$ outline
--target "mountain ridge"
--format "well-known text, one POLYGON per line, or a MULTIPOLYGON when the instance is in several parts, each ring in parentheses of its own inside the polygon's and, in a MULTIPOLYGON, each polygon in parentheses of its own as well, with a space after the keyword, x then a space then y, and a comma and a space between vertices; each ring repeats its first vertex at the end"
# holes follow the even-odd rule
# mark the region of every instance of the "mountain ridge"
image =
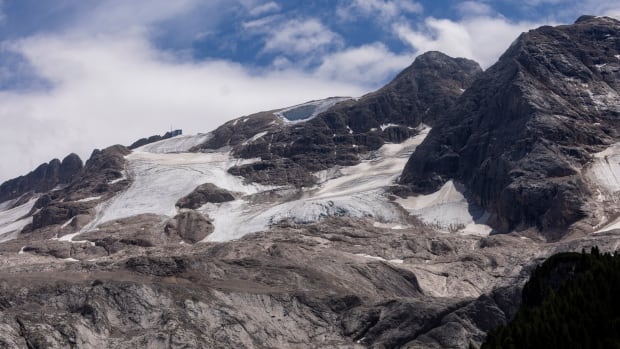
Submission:
POLYGON ((462 180, 480 206, 491 210, 493 226, 503 232, 534 226, 547 233, 548 238, 558 238, 568 226, 590 215, 594 209, 585 208, 595 188, 587 184, 580 172, 593 156, 618 140, 620 110, 618 104, 620 58, 620 22, 610 18, 582 17, 575 25, 555 27, 543 27, 521 35, 495 65, 486 70, 457 103, 442 126, 435 128, 413 156, 404 171, 400 182, 421 193, 432 192, 449 179, 462 180))
POLYGON ((617 185, 613 177, 619 170, 616 119, 614 96, 602 93, 618 86, 620 67, 615 60, 617 21, 583 16, 574 25, 540 28, 522 35, 497 64, 483 73, 476 63, 431 52, 421 56, 384 88, 358 99, 333 98, 245 116, 229 121, 211 133, 179 136, 144 144, 132 150, 119 145, 96 151, 68 184, 0 203, 0 346, 15 348, 237 347, 414 348, 461 348, 482 343, 489 331, 513 318, 519 309, 521 289, 538 263, 555 253, 588 249, 595 245, 606 253, 618 250, 617 185), (509 179, 518 179, 541 197, 580 178, 578 207, 590 216, 573 223, 562 199, 550 214, 547 200, 490 200, 492 189, 501 192, 509 179), (558 226, 571 222, 575 232, 531 231, 538 219, 558 226), (489 225, 511 228, 498 235, 489 225), (523 211, 536 219, 522 220, 523 211))

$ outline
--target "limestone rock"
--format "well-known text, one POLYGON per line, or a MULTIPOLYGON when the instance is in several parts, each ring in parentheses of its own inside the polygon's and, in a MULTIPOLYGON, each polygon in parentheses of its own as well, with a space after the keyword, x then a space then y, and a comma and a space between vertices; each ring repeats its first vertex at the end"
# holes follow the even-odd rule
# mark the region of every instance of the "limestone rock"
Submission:
POLYGON ((553 27, 546 26, 526 33, 519 37, 496 64, 483 73, 463 95, 412 156, 401 176, 401 182, 421 193, 433 192, 449 179, 455 179, 465 184, 478 204, 491 212, 493 227, 502 232, 536 226, 550 239, 560 238, 570 224, 588 216, 586 205, 592 193, 580 171, 594 154, 620 139, 620 52, 620 22, 610 18, 584 18, 573 25, 553 27))
POLYGON ((221 203, 235 200, 233 195, 228 191, 218 187, 211 183, 206 183, 197 187, 193 192, 182 198, 175 205, 180 208, 196 209, 207 203, 221 203))

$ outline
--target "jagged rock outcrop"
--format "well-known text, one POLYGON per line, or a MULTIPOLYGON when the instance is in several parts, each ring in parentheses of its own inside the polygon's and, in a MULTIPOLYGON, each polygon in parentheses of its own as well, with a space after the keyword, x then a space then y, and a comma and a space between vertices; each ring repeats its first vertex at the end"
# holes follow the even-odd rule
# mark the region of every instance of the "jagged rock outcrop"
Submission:
POLYGON ((72 153, 67 156, 61 161, 57 159, 53 159, 48 163, 42 164, 29 174, 12 179, 0 185, 0 203, 9 200, 15 199, 27 193, 44 193, 53 189, 59 185, 70 183, 83 167, 82 162, 78 155, 72 153))
POLYGON ((465 184, 476 203, 492 212, 491 222, 498 231, 503 232, 535 226, 552 239, 560 237, 569 225, 589 215, 588 202, 592 193, 581 171, 595 153, 620 140, 620 22, 610 18, 582 17, 575 24, 555 27, 545 26, 521 35, 495 65, 483 73, 463 95, 449 112, 448 117, 440 121, 412 156, 402 174, 401 182, 421 193, 433 192, 449 179, 455 179, 465 184))
POLYGON ((323 170, 334 165, 350 166, 359 162, 361 156, 379 148, 386 142, 400 142, 416 134, 415 128, 422 123, 434 125, 481 71, 478 64, 470 60, 450 57, 438 52, 428 52, 416 58, 413 64, 382 89, 355 100, 350 99, 341 101, 315 117, 304 122, 289 124, 273 111, 260 113, 228 122, 213 132, 213 137, 204 144, 193 150, 216 149, 226 146, 232 147, 233 154, 242 158, 261 158, 261 162, 232 168, 230 172, 258 183, 281 185, 284 178, 297 187, 308 186, 315 182, 315 178, 302 173, 323 170))
POLYGON ((180 199, 176 204, 177 208, 196 209, 207 203, 221 203, 235 200, 235 198, 232 193, 224 189, 218 187, 211 183, 206 183, 199 186, 191 193, 180 199))
POLYGON ((60 225, 64 225, 74 231, 80 227, 74 224, 84 225, 93 217, 95 206, 105 199, 109 198, 129 185, 129 180, 125 178, 125 155, 129 154, 129 150, 123 146, 117 145, 101 150, 95 150, 84 166, 79 172, 74 175, 72 181, 63 189, 48 192, 40 197, 34 205, 32 216, 32 224, 23 229, 22 233, 27 234, 34 233, 52 237, 59 233, 54 229, 50 230, 45 228, 60 225))
POLYGON ((147 138, 142 138, 136 141, 127 147, 128 149, 132 150, 140 147, 144 145, 150 144, 158 141, 168 139, 174 136, 172 132, 167 132, 163 135, 154 135, 147 138))

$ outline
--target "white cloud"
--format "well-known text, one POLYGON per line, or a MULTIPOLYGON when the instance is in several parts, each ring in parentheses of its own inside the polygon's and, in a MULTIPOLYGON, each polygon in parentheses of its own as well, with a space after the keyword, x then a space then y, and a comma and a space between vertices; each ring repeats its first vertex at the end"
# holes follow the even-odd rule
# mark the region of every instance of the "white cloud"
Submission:
POLYGON ((464 1, 457 4, 456 8, 463 17, 475 16, 490 15, 495 12, 491 6, 484 2, 480 1, 464 1))
POLYGON ((243 22, 242 27, 247 30, 257 30, 262 33, 269 32, 268 26, 274 24, 278 20, 282 18, 280 15, 271 15, 243 22))
POLYGON ((417 14, 423 12, 423 6, 418 2, 410 0, 354 0, 346 5, 339 6, 337 10, 337 15, 344 20, 354 20, 361 16, 367 18, 369 17, 383 21, 390 21, 395 19, 404 14, 417 14))
POLYGON ((485 68, 494 63, 500 55, 504 52, 520 33, 539 26, 539 24, 524 22, 513 23, 503 18, 496 18, 485 16, 479 17, 468 17, 459 22, 446 19, 427 18, 421 28, 413 29, 408 24, 395 24, 394 29, 400 38, 409 44, 418 53, 434 50, 443 52, 451 56, 468 58, 476 60, 485 68))
POLYGON ((233 117, 303 102, 307 100, 337 95, 360 95, 366 91, 355 84, 335 81, 289 69, 277 71, 256 73, 236 64, 218 60, 196 63, 178 61, 154 49, 143 35, 134 34, 126 36, 97 36, 66 35, 29 38, 12 44, 12 49, 24 55, 41 75, 55 83, 50 91, 24 93, 0 92, 0 120, 11 127, 0 128, 0 147, 3 151, 3 160, 0 164, 0 181, 31 170, 41 162, 73 152, 86 158, 94 147, 103 147, 116 143, 127 144, 141 137, 162 133, 172 125, 184 129, 186 133, 207 132, 233 117))
POLYGON ((406 54, 398 55, 393 53, 384 45, 380 43, 375 43, 351 48, 325 56, 322 63, 317 69, 316 73, 320 76, 338 81, 348 81, 355 82, 361 85, 366 85, 372 82, 378 82, 385 81, 399 71, 410 64, 413 59, 413 54, 406 54))
POLYGON ((275 2, 272 1, 267 3, 259 5, 251 9, 249 12, 251 16, 256 17, 261 16, 266 14, 280 11, 281 9, 280 5, 275 2))
POLYGON ((299 54, 303 55, 320 53, 329 48, 336 48, 342 46, 343 42, 342 38, 327 27, 319 20, 315 18, 301 20, 295 19, 286 21, 278 26, 270 27, 267 40, 264 47, 265 52, 279 52, 289 54, 299 54))

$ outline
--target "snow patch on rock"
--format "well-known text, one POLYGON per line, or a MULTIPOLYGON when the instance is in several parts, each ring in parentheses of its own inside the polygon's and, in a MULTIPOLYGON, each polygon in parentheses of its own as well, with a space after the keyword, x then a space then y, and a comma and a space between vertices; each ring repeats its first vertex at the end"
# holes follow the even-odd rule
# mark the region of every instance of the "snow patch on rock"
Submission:
POLYGON ((160 153, 180 153, 189 151, 192 148, 204 143, 213 136, 210 134, 199 134, 197 135, 183 135, 174 137, 151 143, 135 149, 137 152, 160 153))
POLYGON ((385 188, 394 184, 415 148, 422 142, 431 129, 423 125, 418 135, 398 144, 386 144, 358 165, 347 167, 336 167, 316 174, 320 181, 319 185, 299 191, 295 198, 278 201, 253 200, 251 196, 223 204, 206 204, 200 210, 213 219, 215 230, 206 240, 211 241, 222 241, 236 239, 250 233, 266 230, 272 225, 285 221, 297 224, 316 222, 328 217, 341 216, 373 219, 384 223, 405 224, 406 218, 385 193, 385 188))
POLYGON ((601 199, 605 199, 618 200, 618 192, 620 192, 620 143, 616 143, 603 151, 598 153, 594 154, 594 160, 587 172, 587 177, 602 191, 602 195, 601 199))
POLYGON ((295 123, 307 121, 326 111, 337 103, 352 99, 349 97, 333 97, 322 100, 314 101, 301 104, 280 110, 273 114, 290 123, 295 123))
POLYGON ((485 236, 491 234, 492 228, 485 224, 489 217, 489 215, 481 209, 470 204, 463 194, 464 188, 460 185, 452 181, 448 181, 436 192, 431 194, 425 195, 412 196, 404 199, 402 197, 395 201, 411 214, 416 216, 425 223, 430 225, 437 229, 447 232, 457 232, 465 234, 485 236))
POLYGON ((197 186, 209 182, 223 189, 248 195, 272 189, 271 187, 254 184, 245 184, 243 178, 230 175, 227 171, 229 167, 252 163, 257 159, 236 159, 231 157, 229 153, 218 152, 206 153, 179 153, 173 154, 136 151, 126 156, 128 176, 134 180, 128 189, 115 197, 97 206, 96 218, 82 230, 88 231, 105 222, 141 214, 149 213, 172 217, 176 215, 177 211, 175 205, 178 199, 192 192, 197 186))
MULTIPOLYGON (((15 238, 23 228, 32 222, 32 216, 26 217, 31 211, 38 198, 36 197, 31 199, 23 205, 9 209, 10 205, 4 205, 4 210, 0 212, 0 242, 11 240, 15 238)), ((11 203, 14 204, 15 200, 11 203)))

